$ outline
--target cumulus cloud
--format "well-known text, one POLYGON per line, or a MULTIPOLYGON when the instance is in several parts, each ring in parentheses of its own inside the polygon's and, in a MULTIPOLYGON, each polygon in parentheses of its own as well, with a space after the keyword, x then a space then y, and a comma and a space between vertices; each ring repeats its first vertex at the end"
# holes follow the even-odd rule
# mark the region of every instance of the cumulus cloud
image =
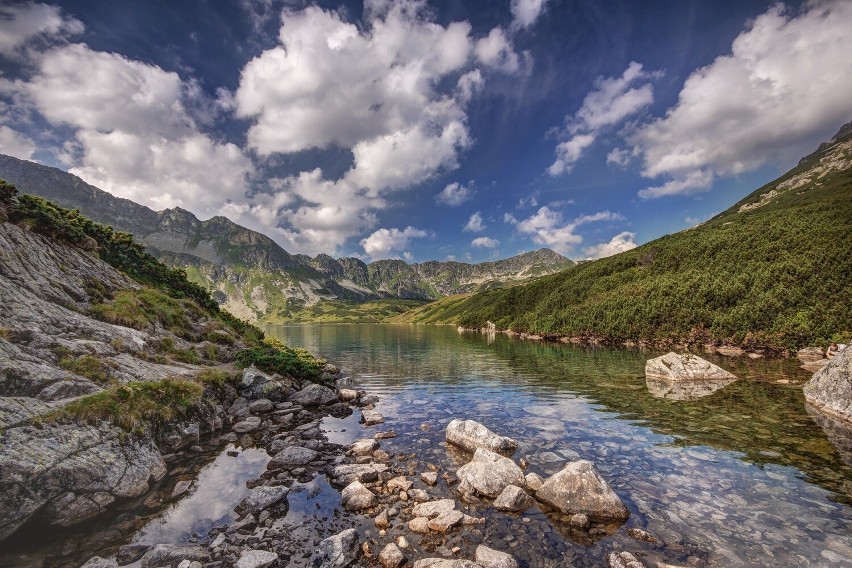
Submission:
POLYGON ((507 73, 517 73, 521 68, 521 57, 515 52, 510 40, 504 31, 501 27, 496 27, 491 30, 487 36, 478 40, 475 45, 475 54, 478 61, 488 67, 500 70, 507 73))
POLYGON ((5 125, 0 125, 0 153, 27 160, 31 159, 36 149, 35 143, 25 135, 5 125))
POLYGON ((458 206, 473 198, 473 181, 465 185, 454 182, 449 184, 439 193, 435 197, 436 202, 451 206, 458 206))
POLYGON ((474 212, 469 218, 463 229, 464 232, 479 232, 483 231, 488 226, 484 224, 481 214, 478 212, 474 212))
POLYGON ((412 239, 426 237, 428 232, 409 226, 402 230, 395 228, 388 229, 384 228, 379 229, 360 241, 360 243, 366 254, 375 260, 397 257, 399 253, 408 248, 412 239))
POLYGON ((614 236, 609 242, 605 242, 584 248, 583 252, 587 255, 589 259, 595 259, 602 258, 630 250, 637 247, 635 240, 635 233, 624 231, 614 236))
POLYGON ((48 38, 52 36, 80 34, 84 29, 83 24, 74 18, 64 16, 59 7, 40 3, 29 2, 15 5, 0 6, 0 55, 8 57, 18 57, 22 48, 31 41, 48 38))
POLYGON ((517 205, 517 209, 535 207, 539 204, 535 195, 531 195, 520 199, 517 205))
POLYGON ((529 28, 537 21, 545 9, 548 0, 511 0, 510 6, 513 17, 512 28, 517 29, 529 28))
POLYGON ((643 71, 643 65, 632 61, 620 77, 598 78, 595 83, 595 88, 587 94, 580 109, 574 114, 566 117, 564 130, 562 135, 565 139, 556 146, 556 161, 547 169, 550 175, 557 176, 570 171, 583 154, 585 150, 593 144, 602 130, 620 123, 630 116, 648 107, 653 101, 653 88, 650 82, 660 74, 643 71))
POLYGON ((824 139, 852 117, 852 33, 852 3, 845 0, 822 0, 808 3, 798 15, 778 3, 755 19, 751 25, 734 40, 730 54, 719 57, 711 64, 695 71, 688 77, 674 106, 661 118, 638 129, 629 139, 643 162, 643 175, 650 177, 664 176, 668 181, 640 192, 640 197, 649 198, 694 192, 709 188, 715 177, 734 175, 756 168, 770 161, 788 162, 805 153, 818 140, 824 139))
POLYGON ((479 237, 471 240, 471 246, 477 248, 496 248, 500 244, 499 240, 488 237, 479 237))
POLYGON ((622 215, 608 211, 604 211, 590 215, 580 216, 569 222, 565 221, 561 213, 547 206, 543 206, 536 213, 525 219, 517 222, 516 228, 519 233, 531 236, 533 242, 546 246, 562 254, 570 254, 576 245, 582 244, 582 237, 575 232, 578 227, 591 222, 623 219, 622 215))

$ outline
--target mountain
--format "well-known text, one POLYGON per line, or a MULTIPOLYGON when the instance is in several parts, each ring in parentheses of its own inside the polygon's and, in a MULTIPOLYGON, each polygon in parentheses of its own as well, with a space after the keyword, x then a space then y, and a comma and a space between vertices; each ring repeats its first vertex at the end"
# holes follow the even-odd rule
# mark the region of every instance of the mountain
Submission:
POLYGON ((686 344, 731 344, 753 349, 784 350, 852 338, 852 192, 852 122, 786 174, 759 189, 700 226, 660 238, 627 252, 595 261, 509 289, 486 291, 463 297, 449 297, 399 316, 398 321, 454 323, 466 328, 490 327, 552 337, 582 338, 614 343, 642 341, 657 345, 686 344))
POLYGON ((203 221, 184 209, 176 208, 157 212, 129 200, 113 196, 64 171, 0 154, 0 178, 16 185, 21 192, 38 195, 64 207, 76 209, 89 218, 133 235, 154 256, 168 265, 185 269, 190 280, 208 289, 222 306, 239 317, 251 321, 302 321, 379 320, 389 313, 404 311, 414 304, 452 294, 471 292, 481 287, 502 286, 568 268, 574 262, 546 248, 499 261, 476 264, 453 262, 433 262, 409 264, 401 260, 380 260, 368 264, 356 258, 335 259, 327 255, 292 255, 268 237, 219 216, 203 221), (388 300, 383 306, 374 300, 388 300))

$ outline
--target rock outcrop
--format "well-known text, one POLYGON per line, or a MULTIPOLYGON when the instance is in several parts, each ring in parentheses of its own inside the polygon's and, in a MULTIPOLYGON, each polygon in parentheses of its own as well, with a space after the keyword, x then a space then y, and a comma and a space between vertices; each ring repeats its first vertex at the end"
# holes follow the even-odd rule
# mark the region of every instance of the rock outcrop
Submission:
POLYGON ((852 348, 847 347, 832 359, 805 384, 804 391, 806 402, 815 409, 836 419, 852 424, 852 348))
POLYGON ((580 460, 568 464, 559 472, 547 479, 536 493, 536 499, 553 507, 565 514, 582 514, 593 520, 626 520, 630 514, 620 499, 601 476, 590 461, 580 460))
POLYGON ((446 430, 446 441, 470 452, 475 452, 479 447, 506 456, 512 456, 517 449, 518 444, 515 440, 496 434, 483 425, 473 420, 463 420, 455 419, 448 424, 446 430))
POLYGON ((665 380, 671 382, 686 380, 692 381, 703 380, 735 380, 736 376, 706 360, 691 354, 680 355, 670 351, 665 355, 646 361, 645 373, 647 377, 665 380))

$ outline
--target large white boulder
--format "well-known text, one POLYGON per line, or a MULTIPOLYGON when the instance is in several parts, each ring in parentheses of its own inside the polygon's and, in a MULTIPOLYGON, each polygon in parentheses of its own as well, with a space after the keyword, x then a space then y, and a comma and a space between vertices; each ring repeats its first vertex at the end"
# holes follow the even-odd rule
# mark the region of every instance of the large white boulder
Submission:
POLYGON ((834 357, 805 384, 804 391, 806 402, 816 410, 841 421, 852 424, 852 348, 848 347, 834 357))
POLYGON ((686 380, 692 381, 701 380, 732 380, 737 378, 735 375, 697 356, 690 354, 679 355, 672 351, 662 356, 647 360, 645 370, 646 377, 661 379, 672 382, 686 380))
POLYGON ((478 448, 471 461, 457 470, 457 476, 460 480, 459 491, 463 494, 476 494, 491 497, 496 497, 509 485, 523 486, 525 482, 524 475, 521 469, 511 460, 487 449, 478 448))
POLYGON ((580 460, 568 464, 559 472, 547 479, 536 493, 536 499, 558 509, 564 514, 583 514, 594 520, 627 520, 629 513, 619 497, 601 476, 590 461, 580 460))
POLYGON ((502 455, 511 456, 517 449, 518 443, 510 438, 498 435, 476 421, 455 419, 449 423, 446 429, 446 441, 449 443, 471 452, 475 452, 480 447, 502 455))

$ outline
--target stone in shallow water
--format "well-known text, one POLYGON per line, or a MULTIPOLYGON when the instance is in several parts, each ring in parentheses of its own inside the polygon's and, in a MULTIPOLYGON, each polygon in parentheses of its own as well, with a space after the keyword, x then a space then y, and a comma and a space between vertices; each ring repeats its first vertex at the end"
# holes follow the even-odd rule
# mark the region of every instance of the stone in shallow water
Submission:
POLYGON ((834 418, 847 422, 852 426, 852 347, 847 347, 834 357, 805 384, 804 391, 806 402, 817 410, 834 418))
POLYGON ((413 532, 423 534, 429 533, 429 519, 426 517, 417 517, 408 522, 408 528, 413 532))
POLYGON ((286 486, 280 485, 278 486, 259 486, 252 489, 235 509, 238 514, 242 516, 248 513, 256 514, 285 500, 290 490, 286 486))
POLYGON ((412 513, 415 517, 425 517, 429 518, 436 517, 441 514, 446 513, 455 509, 455 501, 451 499, 444 499, 440 500, 434 501, 419 504, 414 507, 412 513))
POLYGON ((446 441, 473 453, 480 447, 503 455, 510 456, 516 451, 518 444, 515 440, 496 434, 478 422, 471 420, 463 420, 455 419, 448 424, 446 430, 446 441))
POLYGON ((389 543, 384 548, 379 555, 379 561, 384 568, 397 568, 405 563, 406 559, 400 549, 393 543, 389 543))
POLYGON ((670 381, 691 380, 726 380, 737 379, 735 375, 697 356, 690 354, 680 355, 670 351, 665 355, 647 360, 645 370, 646 377, 656 378, 670 381))
POLYGON ((507 485, 494 502, 494 508, 501 511, 517 512, 521 512, 526 510, 533 506, 534 501, 524 490, 517 486, 513 485, 507 485))
POLYGON ((457 470, 456 474, 460 481, 459 490, 463 495, 473 493, 493 497, 498 496, 506 486, 511 484, 521 486, 525 483, 523 472, 513 461, 496 453, 480 447, 475 453, 471 461, 457 470))
POLYGON ((349 446, 347 451, 354 456, 361 456, 370 454, 379 448, 379 443, 373 439, 363 439, 355 442, 349 446))
POLYGON ((413 568, 483 568, 479 565, 469 560, 457 559, 431 558, 427 558, 416 561, 413 565, 413 568))
POLYGON ((189 546, 158 544, 147 551, 141 560, 141 564, 142 568, 155 568, 165 566, 176 566, 182 561, 187 559, 191 560, 206 561, 209 559, 209 553, 206 548, 198 546, 189 546))
POLYGON ((484 568, 518 568, 518 562, 509 554, 495 550, 479 544, 475 552, 475 562, 484 568))
POLYGON ((312 384, 307 387, 295 393, 288 397, 288 401, 296 403, 306 407, 310 407, 323 406, 334 403, 338 401, 338 396, 335 391, 327 387, 317 384, 312 384))
POLYGON ((81 568, 118 568, 118 562, 113 558, 104 558, 96 556, 88 560, 81 568))
POLYGON ((378 480, 378 474, 386 471, 388 466, 384 464, 374 463, 368 463, 366 464, 344 464, 334 467, 331 471, 331 475, 332 479, 335 484, 344 486, 356 480, 366 483, 372 482, 378 480))
POLYGON ((287 468, 293 466, 304 466, 318 459, 320 456, 319 452, 311 449, 298 446, 287 446, 277 453, 268 464, 268 469, 272 469, 287 468))
POLYGON ((355 511, 370 508, 376 504, 376 495, 359 481, 353 481, 343 490, 341 495, 343 504, 346 510, 355 511))
POLYGON ((552 506, 567 514, 583 513, 592 519, 609 520, 627 520, 629 513, 620 499, 601 476, 591 462, 583 460, 566 464, 563 470, 548 478, 536 493, 536 499, 552 506))
POLYGON ((270 565, 278 559, 278 555, 276 553, 262 550, 244 550, 235 565, 235 568, 264 568, 270 565))
POLYGON ((361 420, 366 426, 370 426, 378 424, 384 423, 384 418, 382 414, 377 411, 373 410, 363 410, 361 420))
POLYGON ((612 552, 606 557, 610 568, 645 568, 645 565, 632 554, 624 551, 622 552, 612 552))
POLYGON ((425 472, 421 473, 420 477, 423 482, 430 486, 433 486, 437 484, 438 475, 437 472, 425 472))
POLYGON ((427 525, 430 530, 441 533, 445 533, 450 529, 460 524, 464 518, 464 514, 459 511, 452 511, 444 512, 429 521, 427 525))
POLYGON ((311 559, 311 568, 343 568, 351 565, 357 560, 360 549, 358 545, 358 536, 355 529, 348 529, 336 535, 327 538, 321 541, 318 546, 311 559))
POLYGON ((238 433, 250 433, 255 431, 259 429, 262 422, 261 418, 253 416, 250 416, 245 419, 233 425, 232 430, 238 433))
POLYGON ((387 482, 388 489, 398 491, 406 491, 412 487, 413 483, 402 475, 397 477, 393 478, 387 482))
POLYGON ((525 474, 525 480, 526 486, 529 490, 533 492, 538 491, 543 483, 543 478, 536 473, 531 473, 525 474))

